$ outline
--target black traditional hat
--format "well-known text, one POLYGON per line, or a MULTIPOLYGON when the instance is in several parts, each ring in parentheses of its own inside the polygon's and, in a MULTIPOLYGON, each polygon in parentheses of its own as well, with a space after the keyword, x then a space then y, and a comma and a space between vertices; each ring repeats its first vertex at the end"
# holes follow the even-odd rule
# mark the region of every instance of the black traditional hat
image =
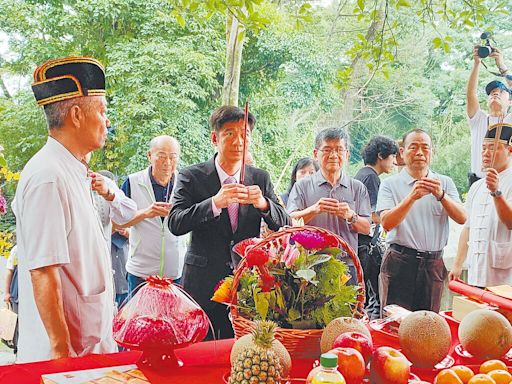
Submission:
POLYGON ((512 145, 512 124, 508 123, 497 123, 499 124, 494 124, 489 127, 487 131, 485 136, 484 141, 488 142, 490 141, 494 141, 508 145, 512 145))
POLYGON ((48 61, 37 67, 34 73, 34 82, 32 85, 32 89, 38 104, 42 106, 60 101, 83 96, 100 96, 105 95, 105 72, 104 68, 98 60, 88 57, 67 57, 48 61))

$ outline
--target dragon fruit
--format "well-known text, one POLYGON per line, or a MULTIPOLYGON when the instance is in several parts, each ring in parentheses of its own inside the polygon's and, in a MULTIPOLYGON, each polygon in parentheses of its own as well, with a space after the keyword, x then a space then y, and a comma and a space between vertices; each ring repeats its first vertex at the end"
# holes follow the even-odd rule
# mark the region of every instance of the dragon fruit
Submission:
POLYGON ((124 343, 132 345, 137 345, 143 348, 159 348, 163 347, 174 346, 177 344, 176 340, 175 331, 170 321, 165 319, 148 316, 140 316, 129 320, 126 324, 126 331, 124 335, 124 343))
POLYGON ((204 311, 177 286, 169 279, 156 276, 152 276, 147 279, 147 284, 142 287, 118 313, 114 319, 113 326, 113 332, 114 338, 120 345, 141 350, 157 350, 168 351, 201 341, 205 338, 208 331, 209 321, 204 311))

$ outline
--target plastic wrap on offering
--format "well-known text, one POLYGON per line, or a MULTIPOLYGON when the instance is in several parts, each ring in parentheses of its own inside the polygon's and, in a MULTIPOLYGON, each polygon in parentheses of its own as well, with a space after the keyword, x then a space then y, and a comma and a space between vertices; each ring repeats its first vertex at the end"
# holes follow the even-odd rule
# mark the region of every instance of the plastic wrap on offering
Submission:
POLYGON ((172 283, 170 279, 157 276, 152 276, 146 279, 147 282, 119 312, 114 319, 113 328, 114 338, 118 344, 126 348, 157 352, 169 352, 203 340, 208 332, 209 320, 204 311, 180 288, 172 283))

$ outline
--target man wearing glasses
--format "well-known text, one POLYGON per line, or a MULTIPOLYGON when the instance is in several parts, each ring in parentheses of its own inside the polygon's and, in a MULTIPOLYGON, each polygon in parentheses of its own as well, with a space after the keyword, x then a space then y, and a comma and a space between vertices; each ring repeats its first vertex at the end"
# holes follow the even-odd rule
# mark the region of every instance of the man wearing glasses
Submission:
MULTIPOLYGON (((370 230, 370 218, 371 212, 369 196, 366 187, 359 181, 349 177, 343 167, 349 156, 348 146, 349 142, 348 136, 343 129, 335 128, 329 128, 321 131, 317 134, 315 141, 314 157, 318 162, 320 169, 310 177, 298 181, 291 190, 287 206, 287 210, 293 219, 303 219, 305 224, 321 227, 332 231, 340 236, 357 252, 358 246, 358 234, 368 234, 370 230)), ((345 261, 351 270, 352 279, 355 283, 355 274, 351 260, 347 257, 345 261)))
POLYGON ((186 246, 183 238, 173 235, 168 228, 168 218, 171 207, 170 201, 176 178, 180 152, 180 146, 177 140, 170 136, 157 136, 151 140, 147 156, 150 163, 148 168, 130 175, 121 187, 125 194, 136 202, 139 210, 133 219, 122 227, 131 227, 129 242, 130 246, 129 257, 126 267, 128 280, 128 290, 131 297, 136 289, 148 276, 161 273, 179 283, 181 278, 184 261, 186 246))

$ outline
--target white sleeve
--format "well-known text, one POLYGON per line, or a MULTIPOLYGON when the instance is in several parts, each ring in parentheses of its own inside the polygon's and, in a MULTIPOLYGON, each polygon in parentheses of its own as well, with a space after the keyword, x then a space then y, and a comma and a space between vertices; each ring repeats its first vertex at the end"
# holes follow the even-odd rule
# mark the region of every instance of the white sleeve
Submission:
MULTIPOLYGON (((389 179, 384 179, 379 189, 376 207, 375 213, 376 211, 379 215, 380 212, 394 208, 397 204, 394 199, 392 190, 390 184, 389 179)), ((397 180, 394 181, 397 182, 397 180)))
POLYGON ((65 194, 60 192, 57 182, 44 182, 33 187, 28 187, 23 192, 22 201, 17 204, 19 208, 18 226, 17 231, 21 236, 24 244, 22 256, 30 270, 52 265, 66 264, 70 262, 67 236, 71 229, 71 220, 68 203, 68 198, 65 194))
POLYGON ((126 196, 122 190, 118 187, 114 181, 110 179, 105 177, 104 179, 109 187, 114 193, 114 199, 110 202, 108 202, 110 206, 110 217, 112 221, 118 224, 124 224, 132 220, 137 212, 137 207, 136 202, 126 196))
POLYGON ((487 120, 488 114, 484 113, 480 108, 471 119, 468 116, 468 120, 471 131, 474 131, 482 128, 483 127, 487 128, 487 120))

